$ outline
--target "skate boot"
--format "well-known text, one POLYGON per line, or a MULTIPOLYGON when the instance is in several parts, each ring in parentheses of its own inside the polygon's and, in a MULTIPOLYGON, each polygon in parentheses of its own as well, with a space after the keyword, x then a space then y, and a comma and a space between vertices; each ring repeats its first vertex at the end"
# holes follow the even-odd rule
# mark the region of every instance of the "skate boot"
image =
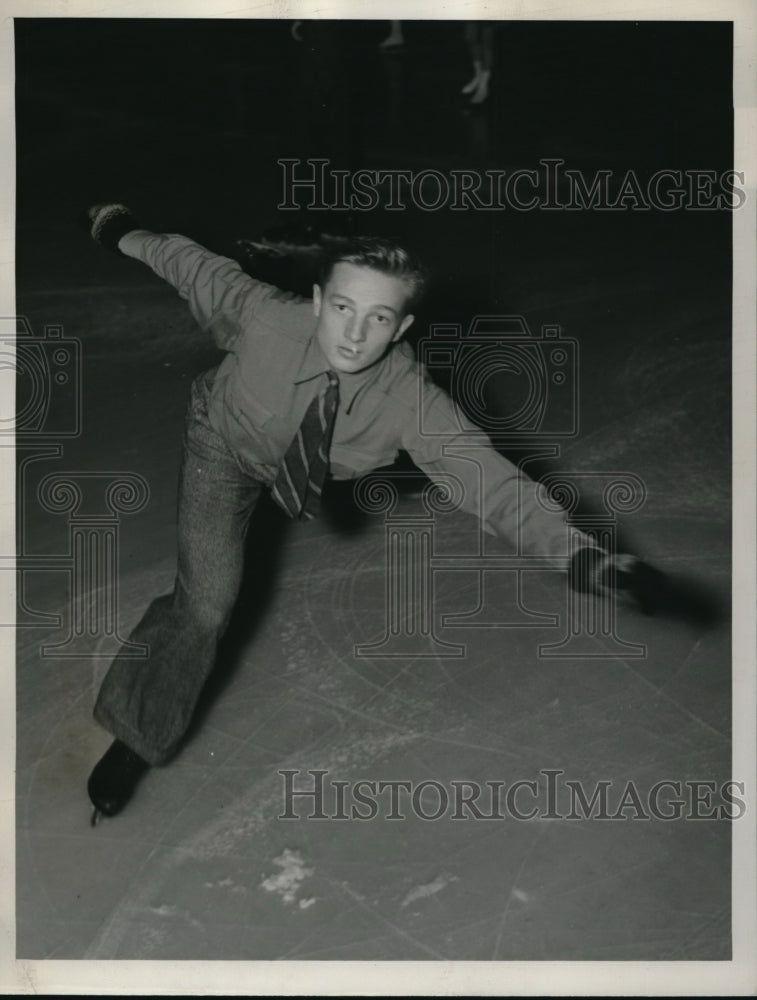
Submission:
POLYGON ((91 772, 88 784, 88 793, 94 808, 91 820, 92 826, 96 825, 101 815, 114 816, 122 810, 131 797, 138 781, 149 768, 149 764, 117 738, 91 772))

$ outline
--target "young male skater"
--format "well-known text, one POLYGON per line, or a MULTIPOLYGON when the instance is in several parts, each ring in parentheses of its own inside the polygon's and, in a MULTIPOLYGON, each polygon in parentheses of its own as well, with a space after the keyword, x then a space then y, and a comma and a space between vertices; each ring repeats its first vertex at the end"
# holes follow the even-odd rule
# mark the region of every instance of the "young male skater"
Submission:
POLYGON ((390 463, 403 448, 430 478, 452 472, 464 485, 463 508, 478 516, 486 530, 519 545, 518 552, 546 557, 556 569, 568 569, 573 588, 605 595, 621 586, 644 607, 660 575, 636 558, 603 552, 591 539, 567 525, 565 514, 547 511, 536 498, 537 485, 492 448, 476 448, 476 463, 448 457, 443 446, 463 443, 475 426, 462 423, 448 396, 428 381, 418 390, 425 373, 401 338, 413 322, 413 309, 423 289, 424 272, 407 251, 382 239, 360 239, 340 247, 325 263, 311 302, 252 278, 235 261, 214 254, 184 236, 157 234, 141 228, 125 205, 96 205, 87 213, 92 236, 99 244, 142 261, 177 289, 197 321, 227 353, 220 365, 195 379, 186 421, 178 513, 178 564, 174 591, 153 601, 129 638, 149 648, 145 660, 116 656, 102 684, 94 710, 95 718, 117 738, 89 776, 88 791, 96 813, 113 816, 123 808, 147 767, 166 763, 179 747, 211 669, 241 583, 244 538, 255 504, 265 488, 291 517, 305 519, 317 515, 325 474, 348 480, 390 463))

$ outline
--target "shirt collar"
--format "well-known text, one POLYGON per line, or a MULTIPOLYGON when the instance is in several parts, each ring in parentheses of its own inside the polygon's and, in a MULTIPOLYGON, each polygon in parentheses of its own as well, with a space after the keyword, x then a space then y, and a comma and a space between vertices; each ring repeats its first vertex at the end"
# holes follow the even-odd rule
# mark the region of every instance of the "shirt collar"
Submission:
POLYGON ((312 334, 307 343, 299 370, 296 373, 293 380, 296 384, 310 380, 328 371, 329 367, 328 362, 315 336, 312 334))
MULTIPOLYGON (((347 414, 351 411, 358 393, 375 378, 378 365, 373 365, 364 371, 351 375, 336 372, 340 382, 340 389, 339 396, 340 406, 347 414)), ((329 371, 329 365, 317 339, 313 334, 308 342, 300 367, 293 380, 297 384, 311 380, 329 371)))

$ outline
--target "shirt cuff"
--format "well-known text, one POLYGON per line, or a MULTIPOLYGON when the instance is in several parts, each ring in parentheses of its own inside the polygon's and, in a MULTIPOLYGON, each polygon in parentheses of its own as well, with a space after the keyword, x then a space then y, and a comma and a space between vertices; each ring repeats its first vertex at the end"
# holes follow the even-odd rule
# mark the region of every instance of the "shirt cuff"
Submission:
POLYGON ((118 249, 126 256, 137 258, 141 258, 141 250, 144 239, 154 235, 151 231, 144 229, 136 229, 130 231, 122 236, 118 242, 118 249))

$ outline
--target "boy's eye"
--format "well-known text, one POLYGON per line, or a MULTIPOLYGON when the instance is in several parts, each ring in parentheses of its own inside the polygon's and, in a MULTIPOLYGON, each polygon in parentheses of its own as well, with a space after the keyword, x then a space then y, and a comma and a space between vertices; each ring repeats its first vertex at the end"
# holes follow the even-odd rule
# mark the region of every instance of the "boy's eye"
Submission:
POLYGON ((376 314, 376 321, 382 324, 386 324, 390 322, 390 318, 388 316, 380 314, 376 314))

